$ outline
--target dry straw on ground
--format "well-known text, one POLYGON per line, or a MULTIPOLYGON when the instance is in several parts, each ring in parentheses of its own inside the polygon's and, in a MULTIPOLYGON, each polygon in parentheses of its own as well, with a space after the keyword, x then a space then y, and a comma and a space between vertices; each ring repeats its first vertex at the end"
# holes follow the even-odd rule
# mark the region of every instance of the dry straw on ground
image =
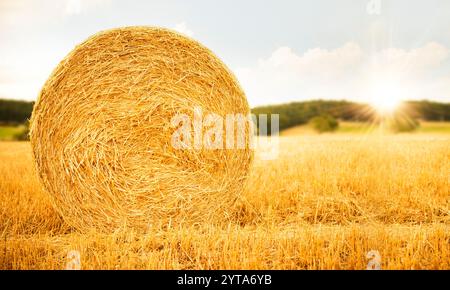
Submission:
POLYGON ((174 114, 183 113, 191 115, 194 107, 201 106, 204 113, 215 113, 222 116, 226 114, 249 114, 249 108, 244 94, 233 75, 213 53, 193 40, 168 30, 148 27, 131 27, 100 32, 75 48, 57 67, 44 85, 34 109, 31 128, 31 140, 37 171, 45 188, 50 194, 54 206, 66 222, 82 231, 90 229, 110 231, 125 227, 143 230, 156 223, 194 223, 226 220, 232 204, 236 201, 246 182, 252 155, 250 148, 230 150, 175 150, 171 144, 171 136, 176 128, 171 127, 170 121, 174 114))

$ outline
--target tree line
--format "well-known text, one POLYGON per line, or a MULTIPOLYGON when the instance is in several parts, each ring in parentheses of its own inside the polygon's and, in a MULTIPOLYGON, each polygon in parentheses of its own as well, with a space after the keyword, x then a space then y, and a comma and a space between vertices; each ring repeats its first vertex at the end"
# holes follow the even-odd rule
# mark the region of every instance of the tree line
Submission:
MULTIPOLYGON (((264 114, 279 114, 279 127, 280 131, 294 126, 305 124, 315 117, 320 116, 330 116, 336 119, 347 121, 364 121, 377 122, 379 119, 377 112, 368 104, 357 103, 348 101, 320 100, 315 101, 293 102, 284 104, 263 106, 253 108, 252 111, 255 115, 264 114)), ((403 103, 398 113, 412 120, 420 119, 428 121, 450 121, 450 103, 441 103, 429 101, 410 101, 403 103)), ((270 128, 270 118, 268 118, 268 128, 270 128)))
POLYGON ((23 101, 13 100, 8 100, 0 99, 0 123, 7 124, 23 124, 31 117, 31 113, 33 108, 34 102, 23 101))
MULTIPOLYGON (((363 121, 372 121, 376 120, 376 113, 369 105, 347 101, 322 100, 295 102, 283 104, 256 107, 251 110, 255 115, 264 114, 279 114, 279 120, 280 130, 299 125, 305 124, 314 117, 324 115, 328 115, 340 120, 363 121)), ((411 101, 405 103, 402 112, 412 119, 421 119, 429 121, 450 121, 450 103, 441 103, 429 101, 411 101)), ((23 124, 30 118, 34 103, 35 102, 0 99, 0 123, 5 124, 23 124)), ((270 129, 270 118, 268 118, 268 126, 270 129)))

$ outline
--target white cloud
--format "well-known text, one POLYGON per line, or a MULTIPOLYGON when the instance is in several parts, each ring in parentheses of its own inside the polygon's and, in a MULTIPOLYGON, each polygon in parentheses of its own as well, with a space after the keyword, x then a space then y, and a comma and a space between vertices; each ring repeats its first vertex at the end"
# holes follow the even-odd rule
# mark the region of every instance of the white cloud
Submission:
POLYGON ((303 55, 299 56, 294 53, 290 47, 281 47, 274 51, 270 57, 266 60, 259 60, 259 66, 266 68, 278 68, 294 70, 300 73, 330 73, 337 72, 344 68, 354 65, 360 61, 362 54, 361 48, 356 43, 347 43, 342 47, 331 51, 319 48, 309 50, 303 55))
POLYGON ((192 37, 194 35, 193 31, 188 28, 185 22, 180 22, 174 26, 174 30, 186 35, 190 37, 192 37))
POLYGON ((404 71, 409 71, 413 70, 416 72, 426 69, 436 67, 449 57, 449 49, 435 42, 431 42, 422 47, 413 49, 408 51, 403 49, 395 48, 389 48, 381 51, 374 55, 375 65, 379 68, 383 68, 383 70, 394 70, 399 72, 404 71))
POLYGON ((320 48, 311 49, 301 54, 296 54, 290 47, 281 47, 275 50, 268 58, 259 60, 255 67, 243 67, 236 69, 237 76, 244 88, 251 106, 272 103, 280 103, 297 100, 318 98, 333 99, 351 99, 359 101, 365 101, 371 98, 372 93, 382 87, 396 87, 396 97, 404 99, 431 98, 450 101, 450 88, 447 82, 450 76, 438 76, 432 77, 436 72, 449 57, 449 49, 435 42, 429 43, 422 47, 409 50, 394 48, 390 48, 370 53, 366 52, 357 44, 350 41, 341 47, 329 50, 320 48))

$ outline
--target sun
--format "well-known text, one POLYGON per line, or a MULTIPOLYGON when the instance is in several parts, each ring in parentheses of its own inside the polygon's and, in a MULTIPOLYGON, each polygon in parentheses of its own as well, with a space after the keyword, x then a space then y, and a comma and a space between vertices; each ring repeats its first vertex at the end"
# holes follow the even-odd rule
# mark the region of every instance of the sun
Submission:
POLYGON ((371 100, 371 105, 378 113, 385 114, 391 114, 395 112, 398 108, 401 103, 400 99, 388 97, 380 97, 375 99, 371 100))
POLYGON ((375 88, 371 90, 370 96, 369 103, 380 115, 388 115, 394 113, 398 109, 402 102, 403 90, 398 86, 394 84, 390 83, 381 83, 383 84, 378 84, 375 88))

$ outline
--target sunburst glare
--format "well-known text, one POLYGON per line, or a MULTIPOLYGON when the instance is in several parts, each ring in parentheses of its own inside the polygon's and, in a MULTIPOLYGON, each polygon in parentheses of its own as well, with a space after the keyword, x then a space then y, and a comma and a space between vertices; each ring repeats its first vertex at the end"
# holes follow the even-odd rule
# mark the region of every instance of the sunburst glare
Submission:
POLYGON ((370 94, 369 103, 378 114, 382 116, 390 115, 396 112, 399 108, 401 104, 405 93, 403 88, 393 82, 382 82, 377 84, 371 89, 370 94))

